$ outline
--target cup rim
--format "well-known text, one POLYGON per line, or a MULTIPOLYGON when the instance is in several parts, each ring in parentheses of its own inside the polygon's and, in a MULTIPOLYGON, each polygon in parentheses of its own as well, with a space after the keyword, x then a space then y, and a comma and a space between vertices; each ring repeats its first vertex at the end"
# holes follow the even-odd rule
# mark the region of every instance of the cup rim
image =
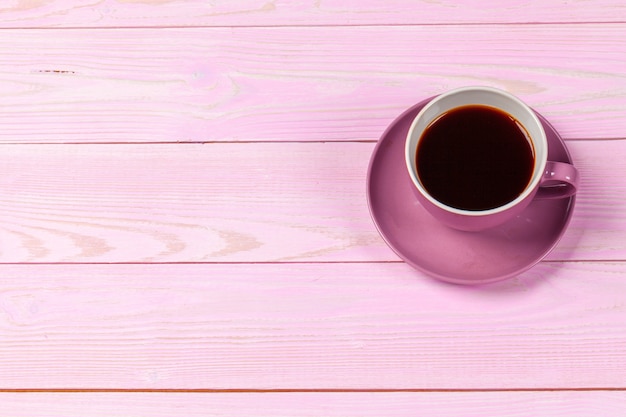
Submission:
MULTIPOLYGON (((497 88, 485 86, 468 86, 449 90, 432 98, 420 111, 413 120, 408 131, 405 143, 405 163, 413 184, 418 190, 421 196, 440 209, 450 213, 466 216, 476 217, 492 215, 509 210, 525 200, 537 189, 547 162, 547 138, 541 122, 534 111, 520 99, 510 93, 497 88), (524 190, 519 196, 505 204, 497 207, 485 210, 466 210, 449 206, 432 197, 422 185, 416 173, 412 168, 414 156, 411 151, 412 140, 419 120, 427 111, 441 100, 450 96, 466 93, 470 91, 481 91, 502 96, 520 106, 529 116, 535 126, 539 131, 539 138, 529 135, 535 147, 537 142, 544 150, 539 157, 536 147, 535 152, 534 167, 531 179, 524 190)), ((472 103, 467 103, 463 106, 472 105, 472 103)), ((480 106, 484 103, 473 103, 480 106)), ((416 138, 417 143, 421 138, 416 138)), ((527 127, 523 125, 527 131, 527 127)))

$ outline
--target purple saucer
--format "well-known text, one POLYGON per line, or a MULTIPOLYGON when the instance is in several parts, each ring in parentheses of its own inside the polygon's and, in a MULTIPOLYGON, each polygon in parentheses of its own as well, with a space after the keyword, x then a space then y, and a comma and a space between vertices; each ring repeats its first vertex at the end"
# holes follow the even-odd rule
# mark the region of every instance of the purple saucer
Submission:
MULTIPOLYGON (((411 107, 397 118, 385 131, 375 148, 369 165, 367 190, 370 213, 379 232, 388 245, 405 261, 417 269, 441 280, 461 284, 482 284, 510 278, 532 267, 547 255, 558 242, 566 229, 572 214, 576 197, 548 200, 534 200, 522 214, 502 225, 484 232, 465 232, 452 229, 439 223, 417 202, 412 190, 413 185, 406 169, 404 154, 405 140, 410 124, 419 111, 430 99, 411 107)), ((548 160, 571 163, 571 158, 560 136, 542 116, 538 115, 544 127, 549 145, 548 160)))

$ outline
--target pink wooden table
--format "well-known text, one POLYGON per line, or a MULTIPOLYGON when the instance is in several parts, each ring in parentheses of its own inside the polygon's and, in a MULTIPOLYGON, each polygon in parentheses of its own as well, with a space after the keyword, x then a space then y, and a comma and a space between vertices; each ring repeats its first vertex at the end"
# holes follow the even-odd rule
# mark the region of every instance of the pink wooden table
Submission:
POLYGON ((572 1, 386 0, 351 1, 183 0, 14 0, 0 4, 0 415, 5 416, 406 416, 617 416, 626 410, 626 7, 623 0, 572 1), (498 87, 516 94, 548 118, 561 133, 583 178, 572 223, 558 246, 543 262, 515 279, 483 287, 463 287, 437 282, 405 265, 383 242, 369 217, 365 193, 366 168, 378 137, 397 115, 419 100, 454 87, 478 84, 498 87))

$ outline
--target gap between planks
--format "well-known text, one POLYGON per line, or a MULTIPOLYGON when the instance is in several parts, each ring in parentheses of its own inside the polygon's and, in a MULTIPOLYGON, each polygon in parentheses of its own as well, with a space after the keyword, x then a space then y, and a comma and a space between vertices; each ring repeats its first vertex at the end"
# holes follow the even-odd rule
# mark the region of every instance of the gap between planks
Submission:
POLYGON ((614 387, 589 387, 587 388, 515 388, 471 389, 456 388, 444 389, 419 389, 415 388, 383 389, 274 389, 130 389, 78 389, 68 388, 46 389, 15 388, 13 389, 0 389, 0 393, 191 393, 223 394, 234 393, 232 394, 250 393, 265 393, 269 394, 276 393, 456 393, 463 393, 518 392, 626 392, 626 388, 614 387))
MULTIPOLYGON (((326 265, 349 264, 353 265, 382 264, 404 264, 404 260, 384 260, 362 261, 334 261, 331 260, 327 261, 224 261, 214 262, 206 261, 202 262, 186 261, 172 261, 136 262, 54 262, 0 262, 0 266, 14 266, 18 265, 31 266, 73 265, 309 265, 313 264, 326 265)), ((567 263, 571 264, 582 263, 611 263, 613 264, 626 263, 626 259, 560 259, 553 258, 540 261, 540 263, 547 264, 563 264, 567 263)))
MULTIPOLYGON (((84 142, 75 142, 71 141, 65 142, 6 142, 0 143, 0 146, 25 145, 117 145, 200 145, 223 144, 316 144, 349 143, 377 143, 377 139, 351 140, 348 140, 258 140, 217 140, 201 141, 187 140, 165 141, 155 141, 151 142, 131 141, 126 142, 112 141, 84 142)), ((622 140, 626 138, 608 138, 605 140, 622 140)), ((604 140, 601 138, 597 139, 588 139, 593 141, 604 140)))
MULTIPOLYGON (((36 142, 32 141, 26 142, 1 142, 0 146, 37 146, 60 145, 146 145, 154 146, 159 145, 212 145, 233 144, 237 145, 242 144, 322 144, 336 144, 340 143, 345 144, 375 144, 380 140, 378 139, 367 139, 357 140, 353 139, 343 140, 258 140, 209 140, 205 141, 195 140, 153 141, 152 142, 136 141, 129 141, 125 142, 113 141, 81 142, 70 141, 64 142, 36 142)), ((561 138, 566 142, 591 142, 595 143, 601 141, 626 141, 626 136, 622 137, 575 138, 561 138)))
MULTIPOLYGON (((322 260, 318 261, 229 261, 218 261, 214 262, 208 261, 162 261, 140 262, 126 261, 114 262, 0 262, 0 266, 36 266, 69 265, 79 265, 83 266, 90 265, 160 265, 303 265, 316 264, 320 265, 345 264, 404 264, 404 260, 373 260, 369 261, 349 260, 342 261, 342 260, 322 260)), ((567 263, 571 264, 582 263, 610 263, 615 264, 626 263, 626 259, 562 259, 550 258, 552 259, 539 261, 543 264, 563 264, 567 263)))
POLYGON ((281 29, 304 28, 352 28, 356 27, 363 28, 374 27, 379 28, 390 27, 388 28, 415 27, 462 27, 485 26, 530 26, 591 25, 619 25, 626 24, 626 20, 607 21, 563 21, 503 22, 471 22, 429 23, 425 22, 419 23, 357 23, 351 24, 347 23, 337 24, 267 24, 232 26, 234 25, 178 25, 128 26, 69 26, 65 27, 61 26, 42 27, 34 26, 12 27, 0 27, 0 31, 31 30, 92 30, 96 31, 103 30, 167 30, 172 29, 176 30, 233 29, 281 29))

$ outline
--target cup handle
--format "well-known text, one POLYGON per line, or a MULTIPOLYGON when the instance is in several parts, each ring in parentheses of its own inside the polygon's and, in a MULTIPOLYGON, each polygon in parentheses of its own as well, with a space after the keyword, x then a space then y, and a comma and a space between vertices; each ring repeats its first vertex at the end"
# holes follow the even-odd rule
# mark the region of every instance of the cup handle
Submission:
POLYGON ((573 196, 577 191, 579 182, 579 177, 578 170, 572 165, 568 163, 552 161, 548 161, 546 165, 544 173, 540 182, 536 197, 540 199, 553 199, 573 196))

